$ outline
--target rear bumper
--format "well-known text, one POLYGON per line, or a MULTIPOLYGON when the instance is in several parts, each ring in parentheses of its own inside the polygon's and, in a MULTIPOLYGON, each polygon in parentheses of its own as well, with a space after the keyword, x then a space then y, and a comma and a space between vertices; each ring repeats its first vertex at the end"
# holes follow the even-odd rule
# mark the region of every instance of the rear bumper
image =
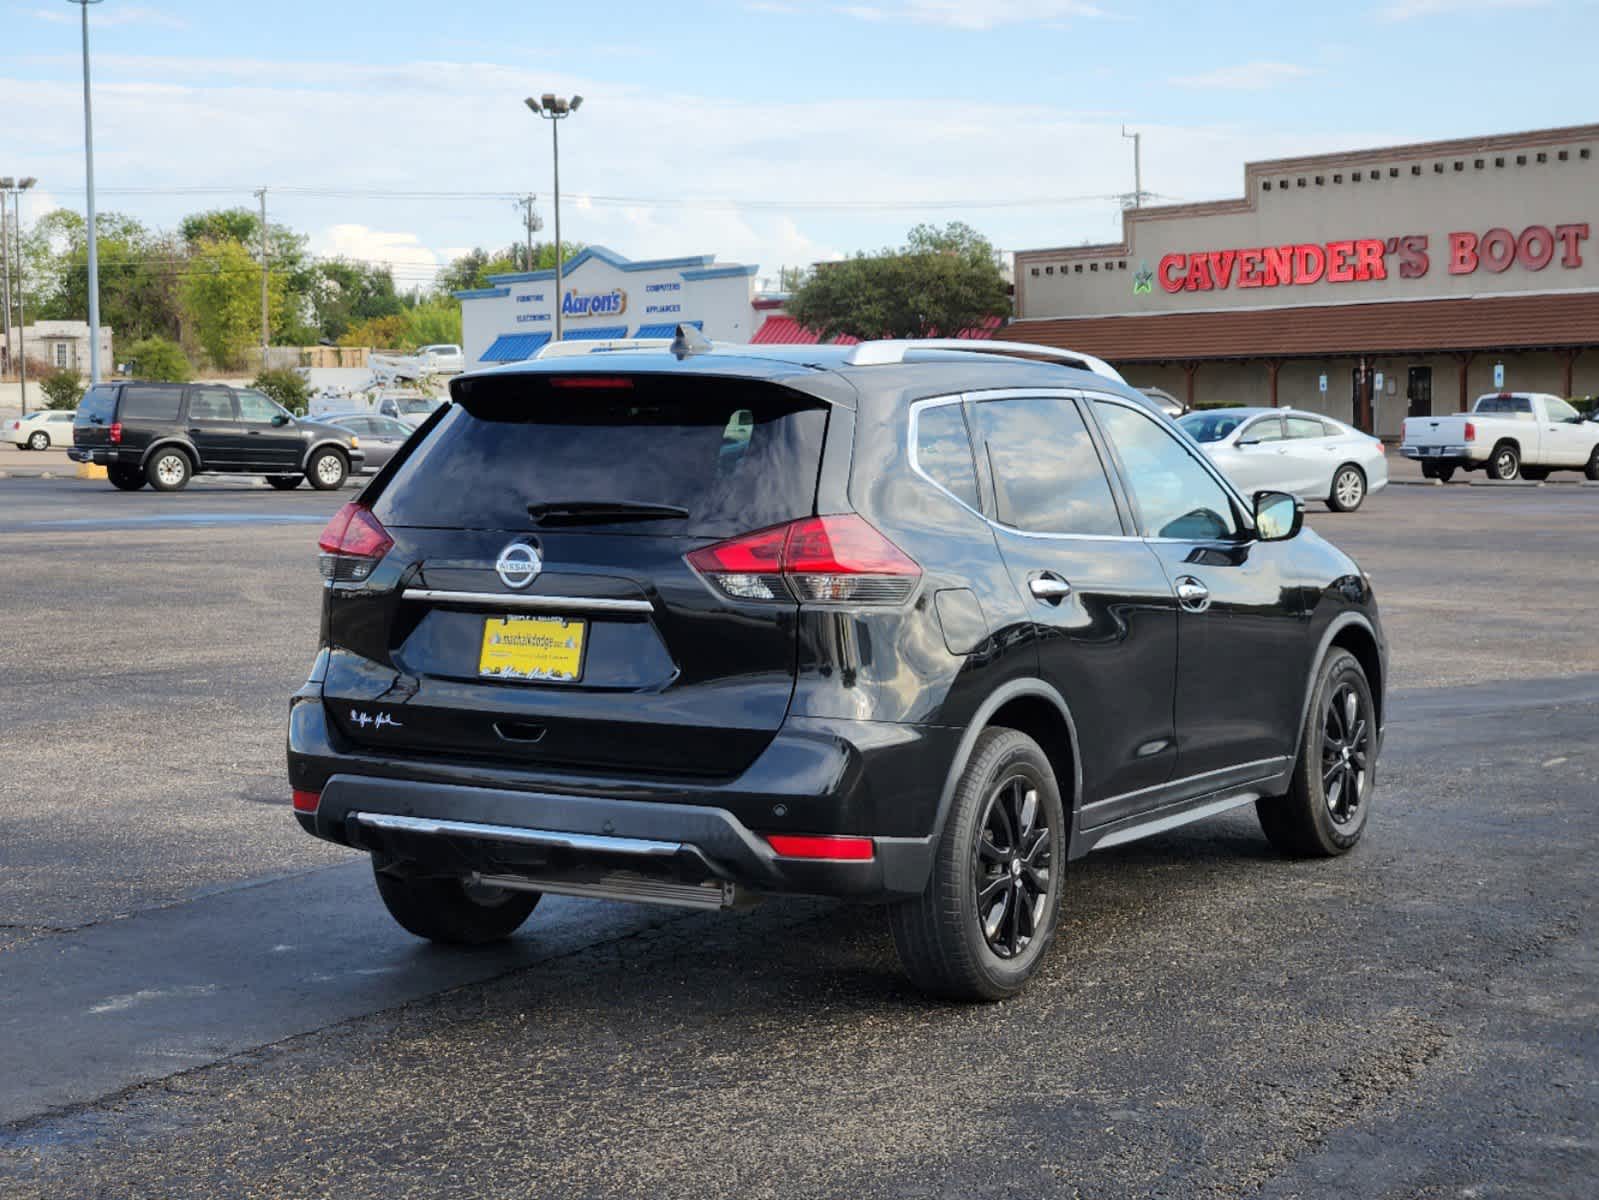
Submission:
POLYGON ((316 814, 295 814, 308 833, 432 872, 497 876, 590 864, 637 866, 602 851, 605 838, 669 844, 680 849, 644 865, 661 878, 688 883, 707 877, 754 891, 891 900, 922 893, 935 849, 936 805, 962 731, 937 727, 791 718, 749 770, 730 780, 698 783, 574 774, 530 767, 473 766, 416 757, 386 757, 347 744, 331 726, 321 700, 302 695, 291 708, 288 755, 292 788, 321 794, 316 814), (762 833, 840 834, 873 838, 874 856, 860 861, 794 859, 774 854, 762 833), (406 822, 382 822, 382 816, 485 826, 509 832, 497 836, 421 831, 406 822), (580 844, 546 851, 550 835, 572 835, 580 844))
POLYGON ((1427 461, 1448 461, 1458 464, 1470 462, 1468 446, 1461 444, 1452 444, 1434 445, 1406 444, 1400 446, 1399 451, 1402 457, 1427 461))

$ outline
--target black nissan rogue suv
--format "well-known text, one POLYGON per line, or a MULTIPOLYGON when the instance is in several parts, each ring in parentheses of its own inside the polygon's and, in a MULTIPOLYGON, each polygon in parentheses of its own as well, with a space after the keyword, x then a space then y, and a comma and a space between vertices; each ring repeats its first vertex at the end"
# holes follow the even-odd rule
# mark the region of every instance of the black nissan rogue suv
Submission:
POLYGON ((110 483, 119 490, 136 491, 147 484, 159 491, 181 491, 196 473, 263 474, 275 489, 293 490, 303 478, 322 491, 337 489, 365 461, 358 439, 346 430, 295 417, 262 392, 211 383, 194 384, 130 382, 95 385, 83 396, 74 420, 72 460, 106 466, 110 483))
POLYGON ((322 650, 290 709, 287 753, 295 814, 309 833, 371 853, 381 898, 404 929, 437 942, 476 943, 510 935, 546 892, 714 908, 777 892, 884 901, 904 966, 919 986, 948 996, 997 999, 1020 990, 1053 940, 1067 864, 1079 856, 1252 803, 1273 845, 1292 855, 1338 855, 1356 844, 1369 817, 1382 724, 1386 649, 1369 580, 1351 559, 1302 526, 1302 505, 1284 493, 1241 496, 1170 421, 1097 359, 1044 348, 975 342, 868 342, 854 347, 712 346, 683 333, 671 351, 565 357, 472 374, 321 537, 322 650))

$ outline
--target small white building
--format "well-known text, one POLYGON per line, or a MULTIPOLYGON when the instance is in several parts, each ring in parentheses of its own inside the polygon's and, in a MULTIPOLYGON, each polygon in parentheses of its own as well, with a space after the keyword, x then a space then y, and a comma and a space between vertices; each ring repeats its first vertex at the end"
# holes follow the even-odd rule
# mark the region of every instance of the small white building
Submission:
POLYGON ((756 265, 718 264, 712 255, 635 262, 600 246, 590 246, 563 265, 561 294, 557 296, 554 270, 495 275, 487 288, 457 292, 463 310, 463 347, 468 368, 527 359, 554 337, 556 305, 561 305, 564 338, 670 337, 679 323, 695 325, 714 341, 748 342, 760 323, 754 307, 756 265))
MULTIPOLYGON (((0 373, 9 375, 15 371, 14 359, 24 348, 30 369, 38 364, 88 374, 90 358, 89 326, 86 321, 39 321, 21 328, 12 325, 8 342, 0 341, 0 373)), ((112 370, 112 328, 103 325, 100 330, 101 371, 108 375, 112 370)))

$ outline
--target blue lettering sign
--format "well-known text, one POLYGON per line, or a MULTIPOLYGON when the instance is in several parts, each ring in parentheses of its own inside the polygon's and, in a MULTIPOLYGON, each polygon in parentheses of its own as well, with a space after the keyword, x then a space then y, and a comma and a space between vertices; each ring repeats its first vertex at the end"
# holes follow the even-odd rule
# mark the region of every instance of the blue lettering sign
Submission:
POLYGON ((627 295, 623 289, 617 288, 609 292, 583 296, 574 290, 566 293, 562 300, 562 314, 569 317, 618 316, 627 311, 627 295))

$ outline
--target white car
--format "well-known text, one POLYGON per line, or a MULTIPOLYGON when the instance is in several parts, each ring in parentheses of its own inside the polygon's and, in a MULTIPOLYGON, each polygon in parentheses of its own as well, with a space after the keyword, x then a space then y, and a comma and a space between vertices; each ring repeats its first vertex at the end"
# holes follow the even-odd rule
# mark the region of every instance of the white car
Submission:
POLYGON ((418 427, 439 407, 446 402, 443 397, 409 394, 380 396, 375 410, 378 415, 395 419, 404 423, 414 429, 418 427))
POLYGON ((459 373, 465 370, 465 360, 461 345, 455 344, 434 344, 420 347, 415 355, 425 370, 431 373, 459 373))
POLYGON ((8 420, 0 431, 0 436, 23 449, 42 450, 53 448, 67 448, 73 446, 73 424, 75 412, 68 410, 39 410, 26 416, 8 420))
POLYGON ((1199 444, 1211 461, 1247 495, 1262 490, 1289 491, 1307 500, 1322 500, 1335 512, 1350 512, 1360 507, 1366 496, 1384 488, 1389 480, 1386 456, 1380 440, 1323 415, 1286 409, 1243 407, 1194 411, 1175 422, 1199 444))

